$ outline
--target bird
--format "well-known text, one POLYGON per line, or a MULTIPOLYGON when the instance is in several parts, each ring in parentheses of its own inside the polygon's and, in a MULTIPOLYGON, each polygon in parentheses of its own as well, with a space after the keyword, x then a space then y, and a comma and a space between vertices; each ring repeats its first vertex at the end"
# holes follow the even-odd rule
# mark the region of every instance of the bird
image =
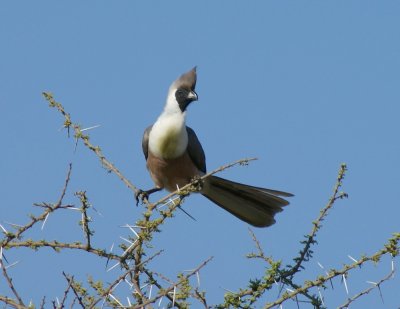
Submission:
MULTIPOLYGON (((163 189, 173 192, 189 183, 195 179, 205 175, 207 171, 205 154, 201 144, 194 130, 186 125, 185 121, 187 110, 191 103, 198 100, 198 95, 195 90, 197 78, 197 71, 195 66, 173 82, 169 88, 164 109, 154 124, 147 127, 143 134, 142 147, 148 171, 155 185, 152 189, 141 192, 147 195, 163 189)), ((284 197, 292 197, 291 193, 243 184, 212 175, 204 179, 199 192, 201 194, 214 203, 248 224, 257 227, 268 227, 275 223, 274 216, 290 203, 284 197)))

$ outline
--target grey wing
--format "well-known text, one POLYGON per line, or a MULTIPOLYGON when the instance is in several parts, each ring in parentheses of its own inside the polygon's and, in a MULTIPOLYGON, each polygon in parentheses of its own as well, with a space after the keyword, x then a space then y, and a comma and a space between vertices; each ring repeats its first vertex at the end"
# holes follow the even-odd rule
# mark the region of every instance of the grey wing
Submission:
POLYGON ((187 126, 186 127, 188 135, 188 142, 187 151, 189 155, 193 162, 199 170, 205 173, 206 173, 206 163, 205 154, 200 142, 197 137, 194 131, 194 130, 187 126))
POLYGON ((148 149, 149 135, 152 128, 152 124, 151 126, 147 127, 145 131, 144 132, 142 140, 142 148, 146 161, 148 157, 148 149))

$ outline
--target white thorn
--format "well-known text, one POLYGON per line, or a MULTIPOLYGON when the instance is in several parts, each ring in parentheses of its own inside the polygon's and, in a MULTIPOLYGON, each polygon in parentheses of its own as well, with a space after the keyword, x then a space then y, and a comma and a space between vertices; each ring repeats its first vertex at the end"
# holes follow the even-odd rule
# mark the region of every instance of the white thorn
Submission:
POLYGON ((153 286, 154 285, 150 285, 149 290, 149 294, 148 298, 151 299, 152 292, 153 286))
POLYGON ((136 239, 127 249, 123 252, 122 257, 126 255, 130 249, 134 246, 137 241, 136 239))
POLYGON ((58 297, 56 297, 56 300, 59 307, 60 307, 60 302, 58 297))
POLYGON ((110 252, 112 252, 114 247, 114 243, 113 242, 110 248, 110 252))
POLYGON ((233 291, 225 288, 221 287, 222 289, 228 292, 233 293, 235 293, 233 291))
POLYGON ((122 226, 128 228, 134 233, 137 238, 140 238, 138 234, 133 228, 131 225, 127 224, 124 226, 122 226))
POLYGON ((107 272, 109 272, 110 271, 116 267, 121 263, 119 262, 117 262, 117 263, 108 269, 107 272))
POLYGON ((110 297, 115 301, 122 307, 124 307, 120 301, 110 293, 107 295, 110 297))
POLYGON ((173 293, 173 299, 172 306, 173 308, 175 304, 176 290, 176 286, 174 286, 173 293))
POLYGON ((3 225, 0 224, 0 228, 2 229, 5 234, 9 233, 8 232, 3 226, 3 225))
POLYGON ((318 291, 321 302, 323 306, 325 306, 321 291, 320 292, 320 288, 318 286, 318 291))
POLYGON ((357 260, 352 257, 353 256, 348 255, 349 258, 356 263, 359 262, 357 260))
POLYGON ((80 213, 81 209, 80 208, 74 207, 68 207, 65 209, 79 211, 80 213))
POLYGON ((133 284, 131 283, 125 278, 124 280, 127 285, 128 285, 130 289, 133 287, 133 284))
POLYGON ((131 227, 136 228, 144 229, 147 227, 143 226, 134 225, 131 227))
POLYGON ((159 308, 163 299, 163 297, 161 297, 158 304, 158 306, 159 308))
POLYGON ((145 284, 140 287, 140 291, 141 290, 149 285, 148 283, 145 284))
POLYGON ((342 276, 346 291, 347 295, 349 294, 347 283, 345 276, 345 274, 342 275, 342 276))
POLYGON ((120 239, 124 240, 125 241, 130 244, 132 244, 132 241, 129 240, 121 236, 120 235, 120 239))
POLYGON ((14 227, 20 228, 24 226, 19 224, 18 224, 6 221, 4 222, 14 227))
POLYGON ((365 282, 369 283, 373 285, 377 285, 377 283, 372 281, 367 281, 365 282))
POLYGON ((41 229, 42 230, 43 230, 48 218, 50 214, 50 212, 48 213, 47 214, 42 224, 41 229))
POLYGON ((157 210, 159 210, 167 205, 168 205, 169 201, 167 201, 167 202, 162 204, 157 207, 157 210))
POLYGON ((132 305, 130 301, 130 299, 131 298, 127 297, 128 306, 131 307, 132 305))
POLYGON ((100 125, 96 125, 94 126, 82 129, 81 128, 81 132, 88 130, 89 130, 100 127, 100 125))
POLYGON ((292 293, 294 292, 292 289, 286 288, 286 290, 292 293))
POLYGON ((319 262, 317 262, 318 266, 323 270, 324 270, 326 275, 328 276, 329 275, 328 271, 326 271, 323 265, 319 262))
POLYGON ((157 207, 159 208, 157 208, 158 210, 165 206, 170 205, 174 206, 178 204, 179 202, 177 204, 176 200, 180 200, 180 197, 176 197, 174 198, 170 198, 164 203, 157 207))
POLYGON ((200 278, 199 271, 197 271, 196 274, 197 279, 198 287, 200 287, 200 278))
POLYGON ((15 262, 5 267, 5 269, 7 269, 14 266, 20 262, 18 261, 15 262))
POLYGON ((174 207, 176 205, 179 204, 180 198, 181 197, 176 197, 172 199, 172 203, 174 207), (179 202, 176 202, 177 201, 179 202))

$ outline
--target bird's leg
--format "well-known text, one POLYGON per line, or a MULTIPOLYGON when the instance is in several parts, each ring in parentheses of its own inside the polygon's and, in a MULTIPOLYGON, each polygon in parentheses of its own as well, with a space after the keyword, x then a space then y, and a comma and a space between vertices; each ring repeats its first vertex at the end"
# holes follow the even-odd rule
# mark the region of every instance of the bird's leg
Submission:
POLYGON ((139 189, 135 194, 136 204, 137 206, 139 203, 139 199, 143 202, 145 199, 148 200, 148 198, 151 194, 159 191, 163 189, 162 188, 156 187, 153 188, 148 190, 143 190, 139 189))

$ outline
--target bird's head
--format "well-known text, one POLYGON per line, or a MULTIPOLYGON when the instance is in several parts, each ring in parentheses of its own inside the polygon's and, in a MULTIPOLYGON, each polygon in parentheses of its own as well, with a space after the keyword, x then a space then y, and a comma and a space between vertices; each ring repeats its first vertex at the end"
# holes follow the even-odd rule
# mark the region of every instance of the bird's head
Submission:
POLYGON ((183 74, 176 80, 172 84, 169 89, 168 99, 167 106, 171 104, 178 104, 179 108, 182 113, 186 111, 187 106, 192 102, 198 100, 198 96, 195 90, 197 76, 196 73, 196 66, 189 71, 183 74))

